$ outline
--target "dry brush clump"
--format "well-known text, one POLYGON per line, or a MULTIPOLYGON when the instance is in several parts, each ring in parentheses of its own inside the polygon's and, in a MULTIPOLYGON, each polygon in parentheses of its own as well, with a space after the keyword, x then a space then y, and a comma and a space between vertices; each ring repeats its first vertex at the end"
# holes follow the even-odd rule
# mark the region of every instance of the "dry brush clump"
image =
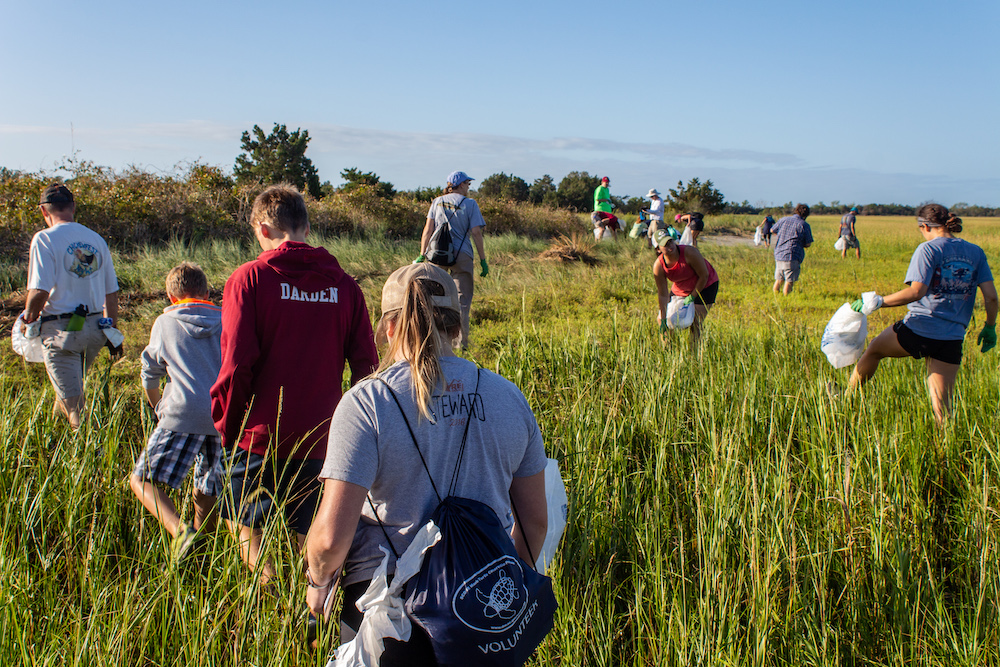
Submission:
POLYGON ((551 246, 540 254, 538 259, 565 262, 574 261, 581 261, 589 266, 596 265, 600 261, 590 253, 595 246, 577 231, 569 235, 559 235, 553 242, 551 246))

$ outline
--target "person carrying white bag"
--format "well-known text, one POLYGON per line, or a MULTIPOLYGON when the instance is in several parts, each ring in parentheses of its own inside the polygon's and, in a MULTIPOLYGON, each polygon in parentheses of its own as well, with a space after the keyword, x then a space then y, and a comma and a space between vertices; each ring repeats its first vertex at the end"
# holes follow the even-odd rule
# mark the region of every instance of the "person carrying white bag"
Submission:
MULTIPOLYGON (((848 390, 852 391, 865 384, 875 373, 882 359, 888 357, 926 358, 927 384, 936 421, 942 425, 950 410, 951 398, 962 357, 965 333, 972 316, 977 288, 983 294, 986 313, 985 324, 977 340, 984 354, 996 345, 996 320, 1000 304, 986 256, 982 249, 953 236, 962 231, 962 221, 939 204, 927 204, 918 210, 917 223, 924 240, 915 250, 905 277, 908 287, 884 297, 875 297, 879 306, 907 306, 908 312, 904 318, 886 329, 869 344, 852 372, 848 390)), ((862 298, 851 305, 857 311, 867 306, 862 298)))
POLYGON ((659 230, 653 235, 657 248, 657 256, 653 266, 654 281, 657 287, 659 311, 658 318, 661 334, 671 327, 668 309, 672 295, 681 299, 684 306, 694 306, 694 315, 690 322, 692 347, 697 346, 701 333, 701 324, 716 300, 719 287, 719 277, 712 266, 695 247, 679 245, 667 231, 659 230))

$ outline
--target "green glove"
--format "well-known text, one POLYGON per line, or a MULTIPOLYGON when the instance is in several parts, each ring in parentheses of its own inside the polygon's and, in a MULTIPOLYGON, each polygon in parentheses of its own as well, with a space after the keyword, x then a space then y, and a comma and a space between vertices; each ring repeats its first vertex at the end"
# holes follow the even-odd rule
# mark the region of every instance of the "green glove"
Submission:
POLYGON ((426 261, 426 258, 424 254, 420 254, 414 261, 413 264, 415 264, 422 263, 426 261))
POLYGON ((997 342, 996 325, 985 324, 976 342, 981 344, 981 352, 985 353, 994 348, 997 342))
POLYGON ((851 304, 851 309, 857 312, 861 313, 863 306, 863 299, 859 298, 851 304))
POLYGON ((489 273, 489 268, 486 259, 481 259, 480 264, 482 269, 479 277, 485 278, 489 273))
POLYGON ((665 317, 664 319, 662 319, 660 323, 659 328, 660 333, 666 333, 668 329, 668 325, 667 320, 665 317))
POLYGON ((683 299, 683 303, 684 305, 688 305, 692 304, 695 300, 695 296, 692 294, 690 294, 683 299))

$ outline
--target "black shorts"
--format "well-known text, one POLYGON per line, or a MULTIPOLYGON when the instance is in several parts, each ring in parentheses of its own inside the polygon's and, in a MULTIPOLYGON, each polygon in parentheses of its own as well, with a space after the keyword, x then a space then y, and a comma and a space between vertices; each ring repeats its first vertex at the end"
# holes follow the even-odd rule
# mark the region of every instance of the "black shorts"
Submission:
POLYGON ((716 281, 716 282, 704 288, 695 296, 694 303, 702 305, 714 305, 718 293, 720 281, 716 281))
POLYGON ((321 495, 322 485, 318 478, 324 463, 323 459, 284 459, 258 455, 238 447, 226 452, 226 473, 230 489, 224 493, 220 513, 224 520, 233 521, 250 528, 262 528, 270 515, 277 509, 283 510, 289 526, 298 533, 306 535, 312 523, 321 495))
POLYGON ((704 230, 704 219, 693 219, 690 224, 692 231, 696 231, 700 232, 704 230))
POLYGON ((961 363, 963 351, 963 340, 940 340, 923 337, 915 333, 905 325, 902 320, 891 326, 901 347, 913 357, 919 359, 925 357, 956 365, 961 363))

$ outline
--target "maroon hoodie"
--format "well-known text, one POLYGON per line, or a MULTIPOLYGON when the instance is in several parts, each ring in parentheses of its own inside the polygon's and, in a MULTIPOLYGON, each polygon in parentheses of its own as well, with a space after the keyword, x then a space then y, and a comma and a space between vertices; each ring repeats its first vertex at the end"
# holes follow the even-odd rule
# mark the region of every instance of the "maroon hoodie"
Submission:
POLYGON ((296 242, 285 242, 279 248, 261 253, 258 258, 239 267, 227 281, 223 292, 221 345, 222 365, 218 378, 211 390, 213 419, 226 447, 237 445, 261 456, 267 451, 280 458, 324 459, 330 419, 341 397, 345 360, 351 364, 351 384, 373 372, 379 362, 370 321, 361 289, 327 250, 296 242))

